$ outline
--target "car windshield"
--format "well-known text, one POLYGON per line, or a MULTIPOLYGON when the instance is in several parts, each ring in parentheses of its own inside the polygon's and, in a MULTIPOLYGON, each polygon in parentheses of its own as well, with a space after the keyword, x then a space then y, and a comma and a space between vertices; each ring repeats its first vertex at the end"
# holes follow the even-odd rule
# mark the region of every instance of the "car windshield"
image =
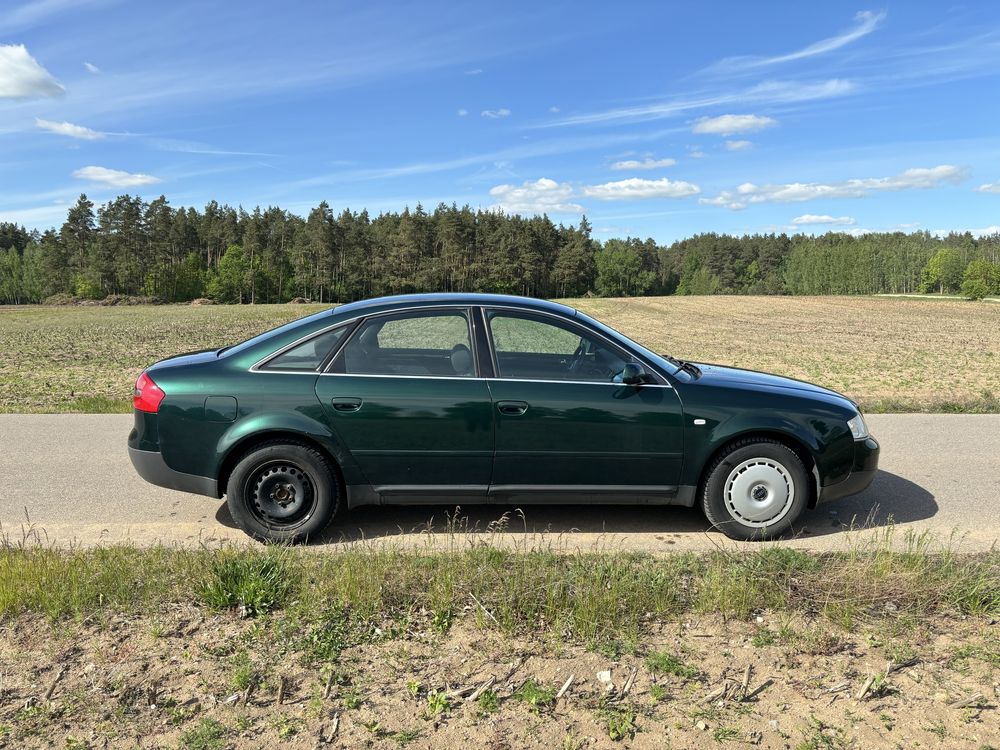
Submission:
POLYGON ((612 339, 622 343, 671 374, 677 374, 680 368, 676 361, 653 352, 645 347, 603 323, 577 310, 576 317, 594 327, 612 339))

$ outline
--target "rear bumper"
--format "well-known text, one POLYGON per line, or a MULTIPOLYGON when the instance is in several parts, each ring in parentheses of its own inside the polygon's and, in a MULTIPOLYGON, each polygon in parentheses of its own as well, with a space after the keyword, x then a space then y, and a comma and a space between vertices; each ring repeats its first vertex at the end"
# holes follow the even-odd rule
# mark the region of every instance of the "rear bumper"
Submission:
POLYGON ((878 463, 880 448, 878 442, 870 436, 864 440, 855 441, 855 454, 854 463, 851 473, 847 478, 835 484, 822 487, 819 497, 820 503, 841 498, 861 492, 869 486, 878 472, 878 463))
POLYGON ((170 468, 165 462, 160 452, 141 450, 129 446, 128 451, 130 459, 136 471, 143 479, 152 484, 171 489, 218 498, 218 481, 212 478, 183 473, 170 468))

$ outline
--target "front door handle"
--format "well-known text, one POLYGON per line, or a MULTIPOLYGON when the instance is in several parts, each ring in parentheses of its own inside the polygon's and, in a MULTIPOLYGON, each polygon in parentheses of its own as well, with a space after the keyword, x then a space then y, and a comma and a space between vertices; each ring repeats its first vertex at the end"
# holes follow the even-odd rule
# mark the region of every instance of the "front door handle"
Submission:
POLYGON ((339 412, 357 412, 361 407, 363 402, 361 398, 347 397, 338 397, 332 399, 332 405, 334 409, 339 412))
POLYGON ((509 416, 518 416, 522 415, 527 411, 529 404, 523 401, 499 401, 497 404, 497 409, 501 414, 509 416))

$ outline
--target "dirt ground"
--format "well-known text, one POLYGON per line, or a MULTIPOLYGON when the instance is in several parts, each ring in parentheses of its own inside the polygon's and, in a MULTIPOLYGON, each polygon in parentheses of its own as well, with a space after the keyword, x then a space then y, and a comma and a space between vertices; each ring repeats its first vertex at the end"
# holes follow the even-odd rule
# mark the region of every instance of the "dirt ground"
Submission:
POLYGON ((967 619, 938 622, 929 627, 842 627, 823 620, 791 619, 765 612, 744 623, 713 617, 650 625, 650 637, 627 654, 599 653, 551 637, 508 637, 489 627, 484 612, 466 612, 448 629, 423 617, 424 625, 388 632, 373 631, 364 642, 323 660, 314 658, 281 614, 253 621, 181 604, 174 609, 137 618, 57 624, 26 615, 0 625, 0 748, 398 748, 705 748, 729 746, 810 750, 849 748, 988 748, 1000 745, 1000 626, 988 620, 967 619), (478 700, 468 700, 470 691, 494 681, 478 700), (572 681, 561 698, 552 698, 572 675, 572 681))

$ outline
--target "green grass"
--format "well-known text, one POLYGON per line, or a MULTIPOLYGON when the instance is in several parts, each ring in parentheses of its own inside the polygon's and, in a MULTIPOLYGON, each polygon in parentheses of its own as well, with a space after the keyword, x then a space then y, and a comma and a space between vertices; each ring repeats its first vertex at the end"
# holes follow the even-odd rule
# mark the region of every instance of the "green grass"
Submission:
POLYGON ((668 674, 680 677, 686 679, 694 679, 700 671, 696 668, 686 664, 672 654, 665 652, 652 652, 647 656, 646 665, 650 672, 654 674, 668 674))
POLYGON ((169 305, 108 308, 86 307, 0 306, 0 349, 6 354, 0 362, 0 412, 60 412, 111 413, 131 411, 131 388, 142 369, 156 361, 175 354, 234 344, 281 324, 329 307, 316 305, 210 306, 169 305))
POLYGON ((207 718, 201 720, 195 727, 183 733, 180 739, 180 747, 186 750, 221 750, 225 747, 224 738, 227 732, 226 727, 213 719, 207 718))
POLYGON ((527 704, 533 711, 537 712, 552 705, 555 700, 555 690, 541 684, 532 679, 528 679, 518 690, 513 693, 513 697, 517 700, 527 704))
MULTIPOLYGON (((616 552, 574 553, 567 550, 509 551, 485 546, 437 552, 372 545, 325 554, 299 548, 227 548, 222 550, 119 546, 69 550, 29 545, 0 546, 0 620, 23 613, 39 613, 51 619, 83 618, 104 613, 143 613, 177 602, 229 608, 244 616, 263 616, 280 611, 286 612, 287 639, 311 661, 333 659, 343 648, 389 634, 422 618, 432 628, 433 613, 445 610, 474 618, 473 595, 494 617, 480 625, 511 633, 547 631, 601 650, 623 643, 640 644, 651 615, 660 620, 690 612, 744 618, 761 609, 820 614, 848 629, 860 620, 882 619, 919 620, 935 613, 992 616, 1000 614, 1000 552, 969 556, 934 548, 926 537, 911 538, 904 551, 892 551, 889 536, 846 552, 817 554, 769 546, 745 553, 680 554, 662 558, 616 552)), ((671 654, 650 654, 650 670, 690 678, 692 670, 671 654)))
POLYGON ((261 553, 238 553, 223 551, 211 560, 211 567, 206 580, 197 588, 197 594, 206 604, 217 609, 238 608, 242 616, 253 617, 266 613, 284 602, 292 585, 292 575, 285 556, 274 550, 261 553))
POLYGON ((637 730, 636 722, 638 714, 634 710, 624 709, 607 709, 601 712, 605 727, 609 737, 612 741, 619 742, 634 737, 637 730))

